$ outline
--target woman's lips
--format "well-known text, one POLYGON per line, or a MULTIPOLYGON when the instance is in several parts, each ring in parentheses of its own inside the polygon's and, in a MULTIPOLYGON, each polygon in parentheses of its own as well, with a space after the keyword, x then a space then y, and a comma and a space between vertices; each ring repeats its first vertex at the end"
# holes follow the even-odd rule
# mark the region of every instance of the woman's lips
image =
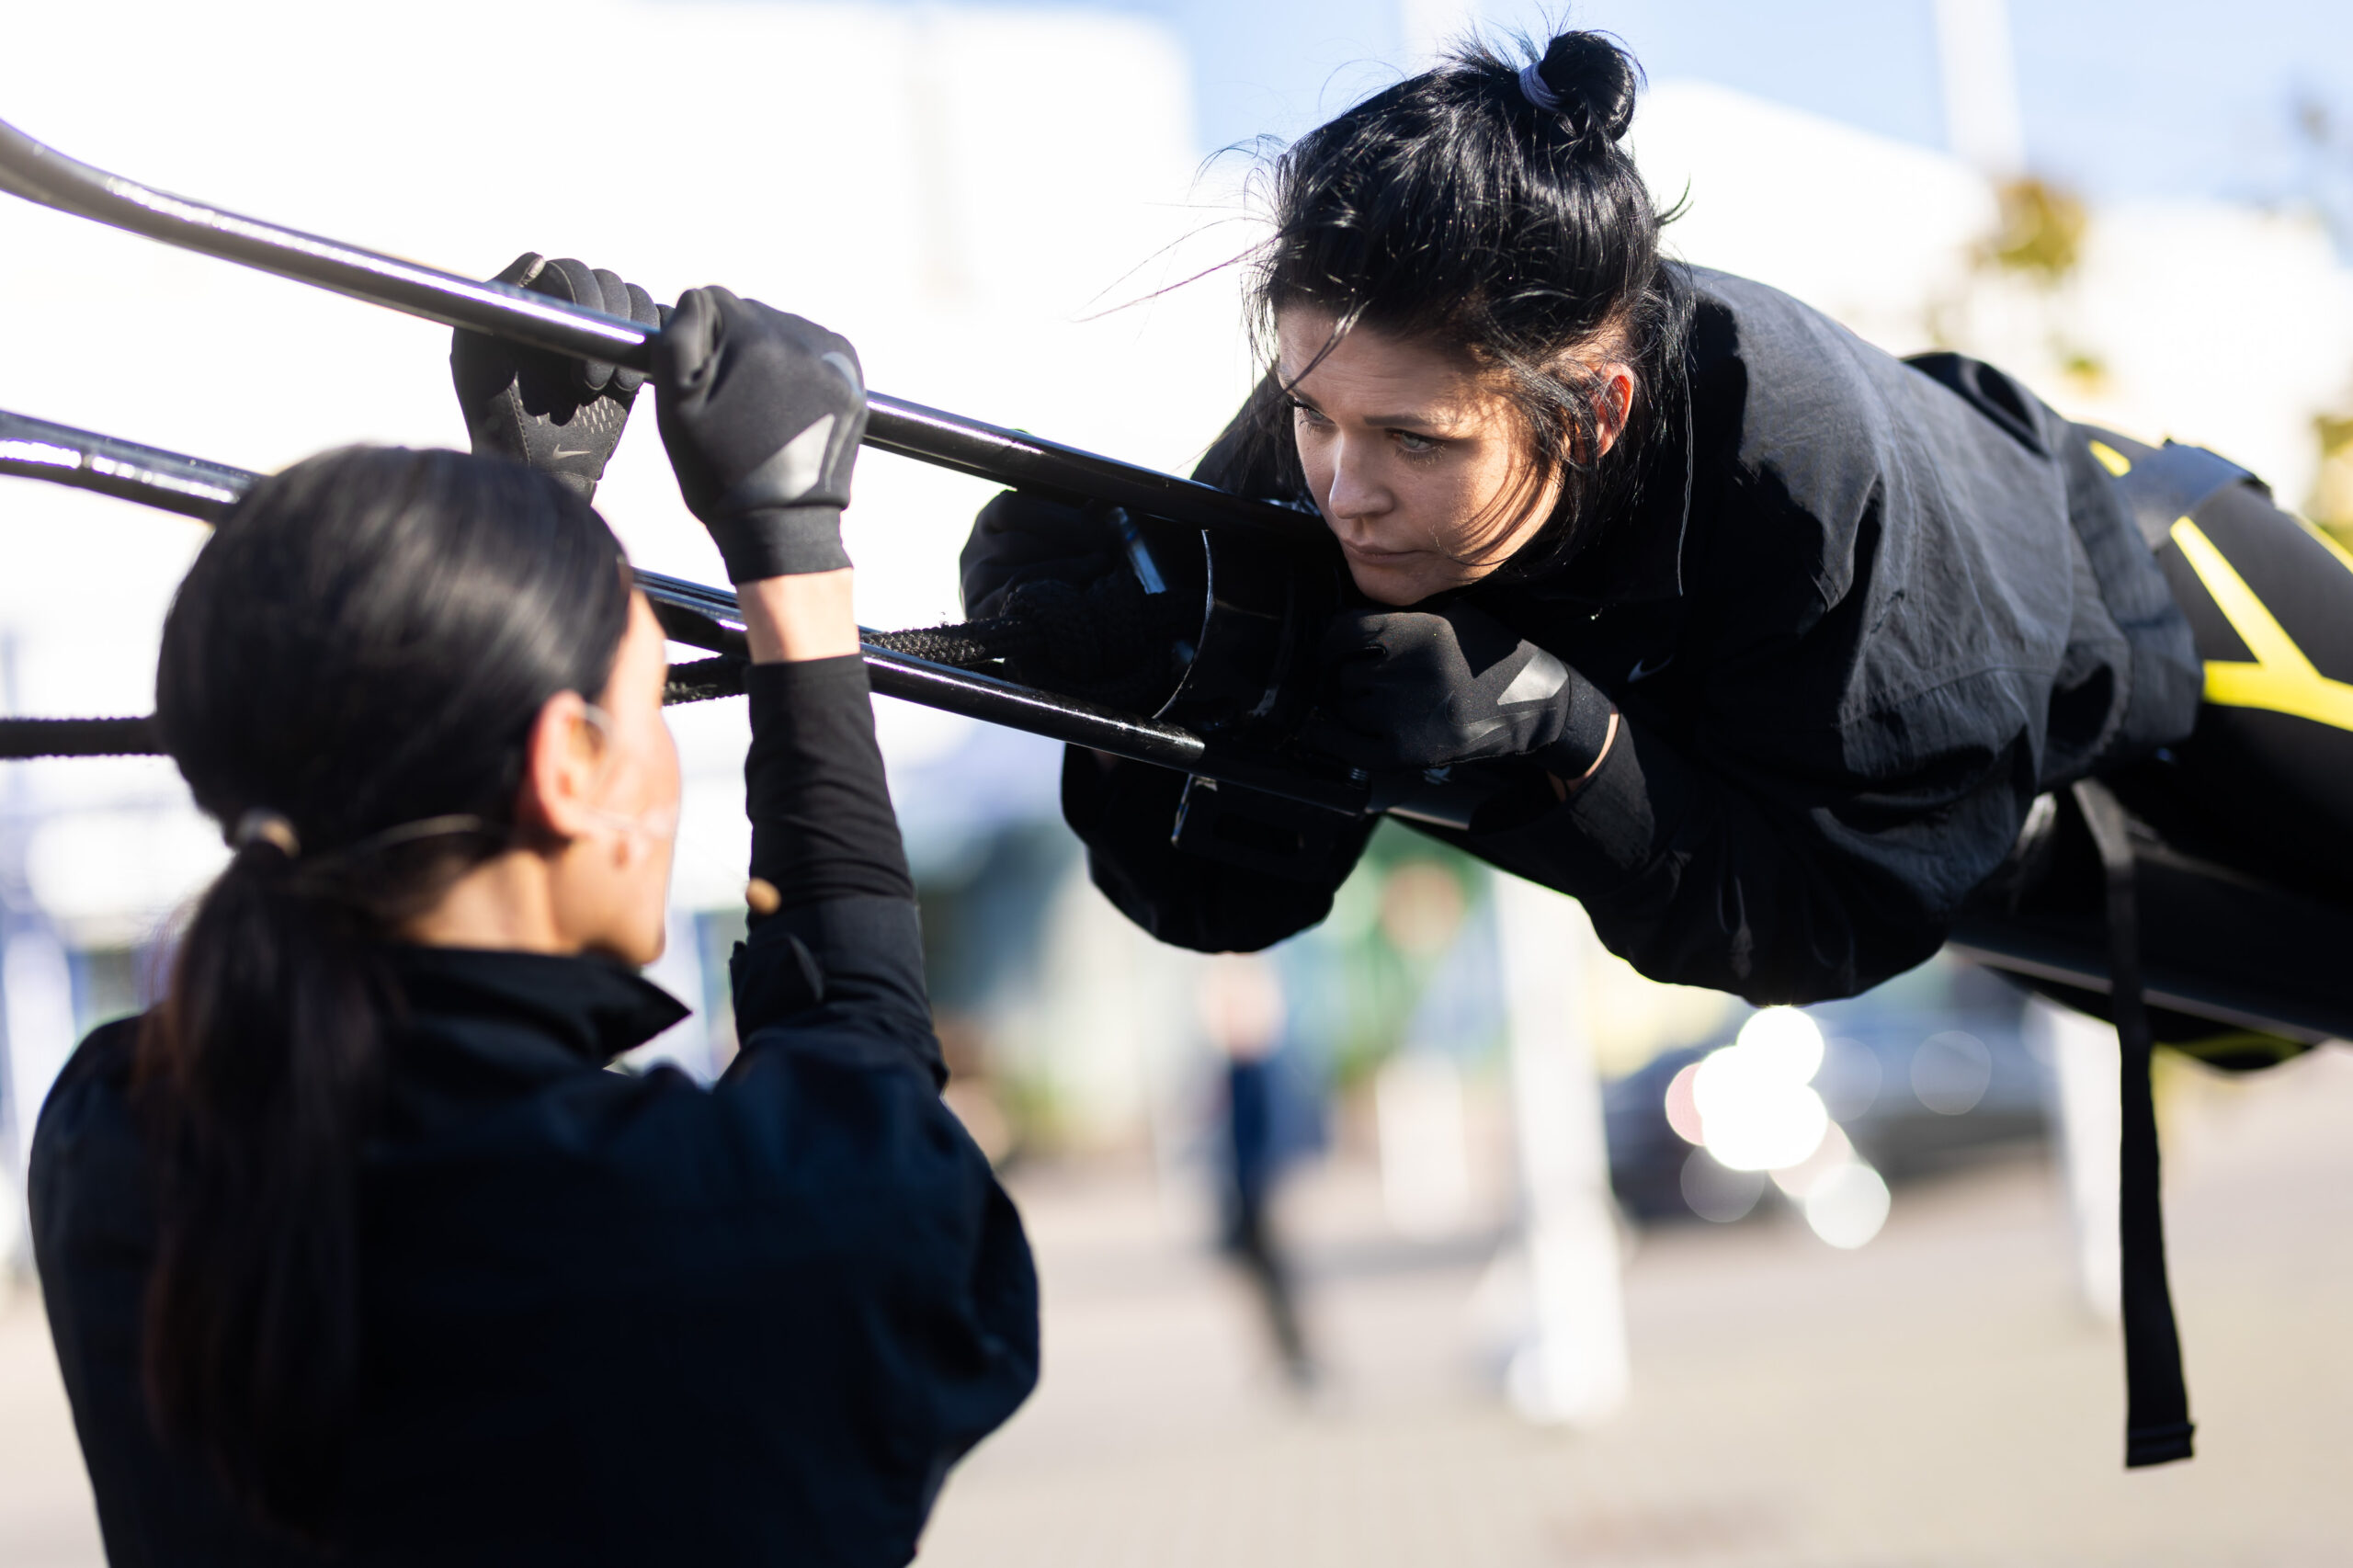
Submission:
POLYGON ((1343 540, 1339 543, 1345 554, 1351 559, 1372 566, 1392 565, 1423 553, 1415 550, 1387 550, 1360 545, 1343 540))

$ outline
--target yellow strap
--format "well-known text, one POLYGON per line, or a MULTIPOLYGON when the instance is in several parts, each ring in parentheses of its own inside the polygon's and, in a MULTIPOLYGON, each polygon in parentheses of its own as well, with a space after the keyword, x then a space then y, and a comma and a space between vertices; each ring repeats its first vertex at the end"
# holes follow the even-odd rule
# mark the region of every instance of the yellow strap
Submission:
POLYGON ((2131 465, 2122 454, 2103 441, 2093 439, 2088 442, 2089 449, 2094 456, 2113 477, 2122 478, 2130 472, 2131 465))
MULTIPOLYGON (((2266 710, 2353 732, 2353 684, 2332 680, 2321 675, 2215 545, 2188 517, 2175 522, 2170 535, 2244 643, 2254 655, 2254 661, 2207 661, 2204 700, 2217 705, 2266 710)), ((2353 571, 2353 561, 2337 549, 2336 558, 2353 571)))

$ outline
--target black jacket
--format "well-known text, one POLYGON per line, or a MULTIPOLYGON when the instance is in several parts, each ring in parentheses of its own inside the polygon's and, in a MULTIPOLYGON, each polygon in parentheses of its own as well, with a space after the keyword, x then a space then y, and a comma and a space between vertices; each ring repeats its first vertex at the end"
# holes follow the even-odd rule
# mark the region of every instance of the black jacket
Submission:
MULTIPOLYGON (((1995 369, 1949 353, 1900 362, 1778 290, 1719 273, 1696 271, 1688 414, 1664 422, 1635 503, 1557 572, 1529 582, 1485 581, 1465 596, 1583 673, 1620 705, 1624 724, 1599 773, 1563 806, 1502 832, 1436 833, 1495 865, 1579 897, 1606 944, 1650 976, 1784 1003, 1853 994, 1923 960, 1939 946, 1956 904, 2003 859, 2036 792, 2142 756, 2190 732, 2200 682, 2187 620, 2081 433, 1995 369)), ((1355 835, 1323 883, 1298 882, 1174 851, 1168 838, 1182 778, 1161 769, 1073 755, 1064 767, 1064 812, 1087 846, 1095 881, 1125 913, 1163 940, 1203 949, 1259 948, 1321 920, 1370 828, 1355 835)), ((1285 496, 1284 464, 1238 467, 1231 432, 1199 476, 1252 494, 1285 496)))
MULTIPOLYGON (((392 1036, 384 1121, 361 1175, 363 1387, 342 1506, 346 1562, 904 1563, 949 1465, 1020 1403, 1037 1373, 1036 1284, 1017 1218, 982 1156, 942 1103, 912 900, 853 888, 904 886, 886 802, 813 851, 797 817, 829 788, 881 790, 861 674, 850 660, 754 670, 756 864, 837 895, 790 906, 757 925, 734 964, 741 1054, 710 1091, 668 1067, 627 1076, 604 1065, 685 1015, 676 1001, 633 974, 589 959, 422 948, 392 952, 409 1015, 392 1036), (811 744, 824 755, 862 739, 867 756, 832 759, 833 778, 785 776, 811 744)), ((147 1160, 125 1096, 134 1023, 96 1030, 60 1078, 40 1120, 30 1171, 36 1244, 53 1334, 114 1564, 312 1562, 233 1512, 202 1472, 153 1439, 140 1393, 137 1324, 153 1241, 147 1160)))

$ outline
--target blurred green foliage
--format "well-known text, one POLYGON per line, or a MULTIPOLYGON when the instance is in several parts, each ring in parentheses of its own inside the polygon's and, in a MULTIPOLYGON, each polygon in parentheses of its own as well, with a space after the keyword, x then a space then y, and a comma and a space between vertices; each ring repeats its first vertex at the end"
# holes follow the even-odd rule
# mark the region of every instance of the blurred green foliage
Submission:
POLYGON ((2027 274, 2047 287, 2064 281, 2079 265, 2086 221, 2086 208, 2080 198, 2039 177, 2023 177, 2005 183, 1998 190, 2000 230, 1988 243, 1986 257, 1995 266, 2007 271, 2027 274))

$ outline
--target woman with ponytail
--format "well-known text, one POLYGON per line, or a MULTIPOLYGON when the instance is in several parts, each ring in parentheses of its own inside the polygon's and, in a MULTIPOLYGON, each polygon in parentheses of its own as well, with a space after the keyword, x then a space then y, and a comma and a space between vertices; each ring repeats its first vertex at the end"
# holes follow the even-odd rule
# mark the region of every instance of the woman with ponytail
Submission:
MULTIPOLYGON (((655 370, 663 433, 690 506, 710 524, 738 585, 750 653, 753 927, 733 963, 740 1055, 708 1092, 674 1070, 604 1070, 687 1012, 634 971, 661 952, 680 773, 662 715, 665 642, 615 538, 586 502, 637 380, 460 339, 457 379, 482 455, 354 448, 262 481, 202 550, 169 612, 158 670, 158 719, 171 756, 234 852, 180 937, 163 1002, 85 1040, 46 1105, 32 1153, 32 1201, 40 1277, 114 1563, 780 1562, 892 1565, 907 1561, 949 1464, 1017 1406, 1036 1376, 1035 1285, 1018 1221, 983 1159, 941 1104, 911 888, 876 749, 838 527, 865 410, 853 349, 808 323, 709 289, 683 300, 655 370), (563 449, 597 448, 585 472, 551 474, 501 457, 563 449)), ((547 275, 593 288, 601 275, 560 262, 547 275)))
MULTIPOLYGON (((2303 617, 2318 660, 2353 617, 2353 572, 2227 462, 2190 449, 2153 449, 2069 423, 1998 370, 1948 352, 1899 361, 1774 289, 1671 260, 1653 198, 1624 146, 1639 89, 1636 63, 1604 35, 1568 31, 1522 60, 1475 44, 1308 133, 1272 165, 1272 237, 1257 254, 1254 304, 1268 373, 1196 476, 1320 517, 1353 592, 1322 636, 1323 679, 1305 740, 1378 779, 1472 764, 1506 781, 1465 827, 1425 830, 1582 901, 1604 941, 1649 975, 1779 1003, 1854 994, 1933 954, 1963 900, 2005 862, 2038 795, 2096 773, 2250 842, 2267 830, 2278 875, 2353 891, 2353 735, 2325 718, 2200 705, 2200 657, 2247 658, 2167 534, 2190 509, 2242 574, 2337 607, 2303 617), (2200 463, 2219 476, 2170 509, 2165 473, 2200 463)), ((1111 901, 1161 939, 1205 950, 1261 948, 1324 918, 1369 829, 1272 870, 1262 855, 1194 853, 1171 842, 1186 779, 1166 770, 1074 751, 1064 767, 1063 807, 1111 901)), ((964 556, 966 609, 976 617, 1118 568, 1118 551, 1078 512, 1010 494, 983 511, 964 556)))

